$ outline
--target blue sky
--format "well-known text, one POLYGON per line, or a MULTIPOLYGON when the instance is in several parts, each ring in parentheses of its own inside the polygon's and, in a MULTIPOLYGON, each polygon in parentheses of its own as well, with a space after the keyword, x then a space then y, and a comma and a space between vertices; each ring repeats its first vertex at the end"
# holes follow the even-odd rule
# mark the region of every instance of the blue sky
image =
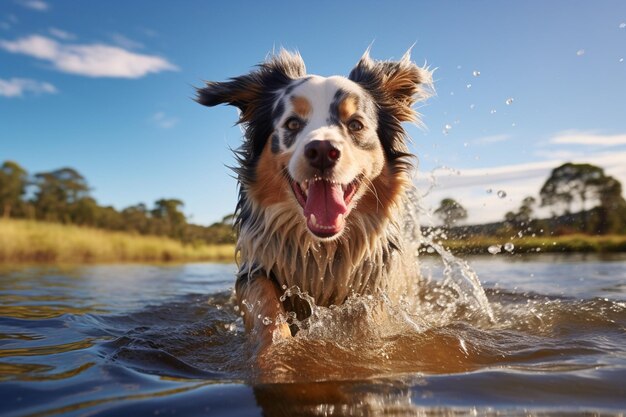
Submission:
POLYGON ((235 109, 224 107, 209 109, 192 102, 193 88, 206 80, 220 80, 245 73, 275 48, 297 49, 303 55, 309 72, 322 75, 347 74, 370 43, 372 57, 379 59, 399 58, 413 44, 413 60, 436 69, 434 76, 437 95, 420 107, 425 127, 407 126, 421 165, 416 182, 425 195, 423 204, 429 208, 448 195, 457 199, 469 210, 469 223, 498 220, 526 196, 536 194, 552 168, 565 161, 597 163, 626 184, 626 1, 436 1, 282 2, 132 1, 0 0, 0 161, 14 159, 32 173, 68 166, 78 169, 88 180, 99 203, 122 208, 142 201, 149 204, 162 197, 181 198, 192 221, 207 225, 233 210, 236 200, 236 185, 227 166, 235 162, 229 149, 238 147, 241 137, 235 109), (498 189, 506 192, 506 198, 497 197, 498 189))

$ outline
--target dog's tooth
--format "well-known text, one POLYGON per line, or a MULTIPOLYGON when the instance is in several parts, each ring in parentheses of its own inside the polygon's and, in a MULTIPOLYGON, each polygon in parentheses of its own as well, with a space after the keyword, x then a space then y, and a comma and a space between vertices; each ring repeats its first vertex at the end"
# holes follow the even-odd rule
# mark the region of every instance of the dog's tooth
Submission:
POLYGON ((313 226, 317 226, 317 222, 316 218, 314 214, 311 214, 310 216, 310 220, 313 226))
POLYGON ((343 224, 344 220, 344 216, 341 212, 338 217, 338 224, 343 224))

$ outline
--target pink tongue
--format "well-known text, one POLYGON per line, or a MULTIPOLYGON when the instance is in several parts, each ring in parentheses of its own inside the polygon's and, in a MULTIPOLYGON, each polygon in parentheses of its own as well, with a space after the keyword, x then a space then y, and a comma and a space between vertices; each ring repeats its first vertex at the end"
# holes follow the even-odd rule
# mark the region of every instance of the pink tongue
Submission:
POLYGON ((308 194, 306 204, 304 208, 304 213, 307 219, 314 214, 318 224, 326 226, 339 226, 337 222, 339 215, 347 212, 347 208, 343 196, 343 191, 341 185, 322 180, 309 182, 308 194))

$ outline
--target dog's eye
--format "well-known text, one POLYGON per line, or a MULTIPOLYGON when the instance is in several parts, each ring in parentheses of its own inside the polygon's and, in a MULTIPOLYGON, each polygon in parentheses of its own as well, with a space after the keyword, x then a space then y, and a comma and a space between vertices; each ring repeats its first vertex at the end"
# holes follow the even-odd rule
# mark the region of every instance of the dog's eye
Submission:
POLYGON ((362 123, 360 121, 356 120, 351 120, 348 125, 348 129, 353 132, 359 131, 363 129, 364 127, 362 123))
POLYGON ((296 131, 301 129, 302 125, 302 123, 298 118, 292 117, 285 122, 285 128, 291 131, 296 131))

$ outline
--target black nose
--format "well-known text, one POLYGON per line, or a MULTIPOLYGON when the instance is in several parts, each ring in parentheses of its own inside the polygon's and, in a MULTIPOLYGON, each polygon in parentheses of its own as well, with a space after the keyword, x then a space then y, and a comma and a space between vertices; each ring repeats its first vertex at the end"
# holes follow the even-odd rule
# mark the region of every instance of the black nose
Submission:
POLYGON ((305 146, 304 155, 311 165, 313 167, 323 171, 326 169, 332 168, 340 157, 340 151, 332 145, 330 141, 324 140, 316 140, 310 142, 305 146))

